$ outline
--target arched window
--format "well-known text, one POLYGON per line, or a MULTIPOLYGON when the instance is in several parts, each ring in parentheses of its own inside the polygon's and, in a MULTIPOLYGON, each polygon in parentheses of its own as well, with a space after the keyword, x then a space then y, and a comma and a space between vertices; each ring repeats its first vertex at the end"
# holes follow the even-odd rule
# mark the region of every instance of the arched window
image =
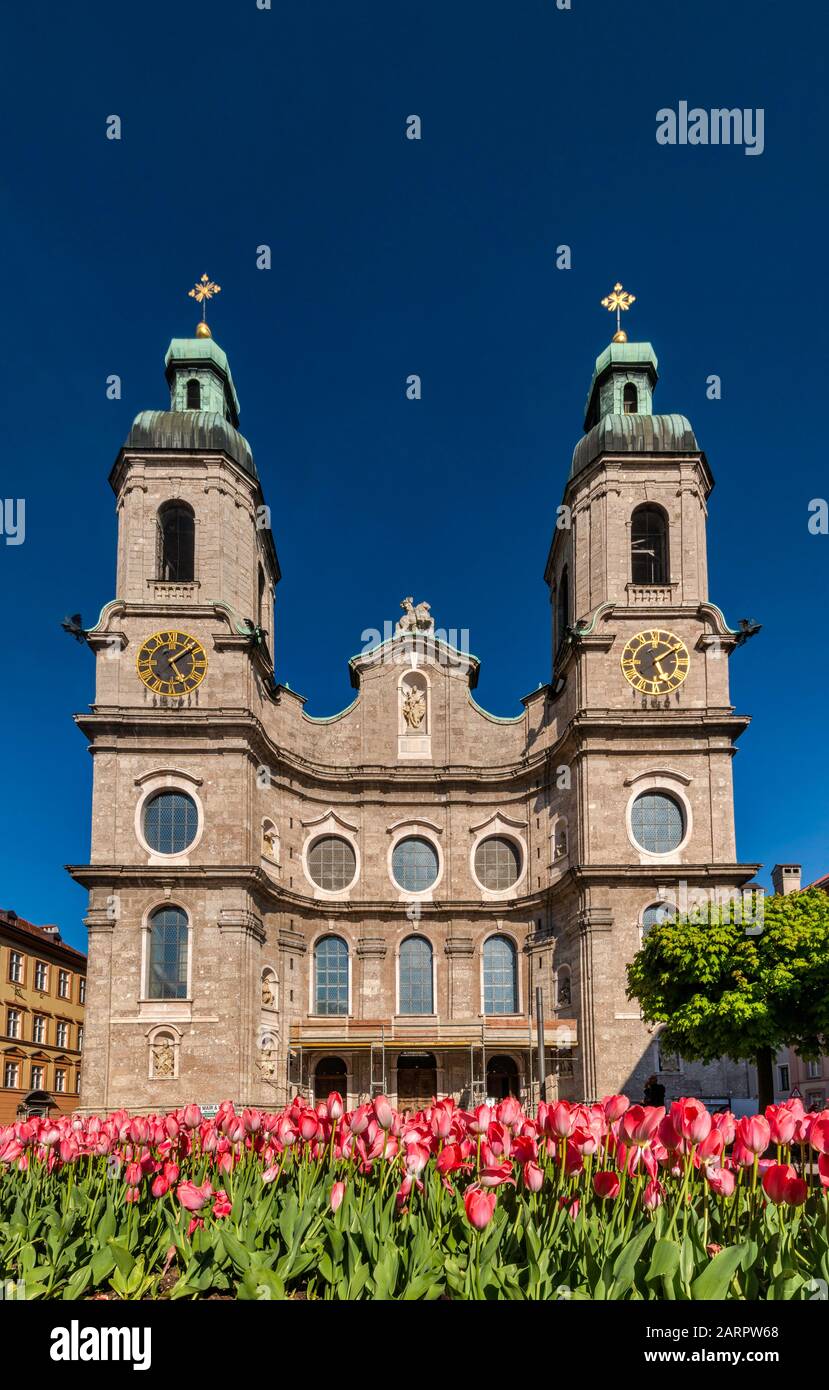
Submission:
POLYGON ((653 926, 668 920, 673 920, 675 916, 675 909, 672 904, 659 902, 651 905, 646 908, 642 916, 642 935, 643 941, 653 926))
POLYGON ((196 837, 198 825, 198 812, 194 800, 185 792, 164 790, 149 798, 145 804, 143 815, 143 826, 144 838, 151 849, 159 853, 172 854, 184 853, 196 837))
POLYGON ((325 1056, 316 1064, 314 1075, 314 1096, 316 1102, 325 1101, 332 1092, 336 1090, 342 1097, 347 1095, 347 1070, 345 1062, 337 1056, 325 1056))
POLYGON ((150 941, 147 992, 148 999, 183 999, 187 996, 188 925, 186 912, 177 907, 164 907, 155 911, 150 918, 150 941))
POLYGON ((648 504, 635 508, 631 520, 631 576, 633 584, 669 584, 668 543, 668 529, 666 515, 660 507, 648 504))
POLYGON ((517 1012, 517 975, 515 946, 509 938, 502 936, 492 936, 485 942, 483 954, 484 992, 484 1014, 511 1014, 517 1012))
POLYGON ((433 998, 433 957, 431 945, 424 937, 415 936, 407 938, 401 943, 399 957, 399 1014, 430 1014, 434 1013, 433 998))
POLYGON ((559 580, 557 592, 556 627, 556 649, 560 646, 565 636, 566 629, 570 622, 569 614, 570 610, 569 599, 569 577, 567 565, 562 570, 559 580))
POLYGON ((429 889, 438 878, 439 864, 437 852, 431 842, 421 837, 413 836, 400 840, 395 846, 392 856, 392 871, 396 884, 405 891, 421 892, 429 889))
POLYGON ((191 379, 187 381, 186 390, 186 405, 187 409, 199 410, 201 407, 201 387, 199 381, 195 379, 191 379))
POLYGON ((632 383, 628 383, 624 385, 623 396, 623 408, 624 414, 635 414, 638 410, 638 391, 636 385, 632 383))
POLYGON ((158 557, 158 579, 169 582, 192 582, 194 578, 195 530, 194 512, 190 506, 179 501, 165 503, 159 510, 158 519, 159 552, 158 557))
POLYGON ((677 848, 684 838, 685 830, 685 815, 682 807, 676 799, 665 792, 654 791, 641 793, 634 802, 631 811, 631 830, 636 843, 647 852, 657 854, 669 853, 677 848))
POLYGON ((321 938, 315 949, 315 1012, 320 1015, 346 1016, 348 1012, 349 976, 348 946, 343 939, 335 936, 321 938))
POLYGON ((518 1067, 516 1063, 511 1057, 503 1055, 495 1055, 487 1061, 487 1096, 498 1101, 505 1099, 509 1096, 519 1097, 520 1088, 518 1067))

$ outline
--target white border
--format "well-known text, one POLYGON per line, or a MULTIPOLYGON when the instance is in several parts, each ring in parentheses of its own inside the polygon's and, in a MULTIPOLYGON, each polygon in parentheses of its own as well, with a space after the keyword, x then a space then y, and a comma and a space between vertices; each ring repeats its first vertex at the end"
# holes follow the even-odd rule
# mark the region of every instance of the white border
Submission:
POLYGON ((512 1018, 523 1014, 523 983, 519 960, 519 947, 518 942, 511 932, 503 929, 502 925, 498 924, 495 930, 491 931, 482 939, 480 951, 479 974, 480 1004, 481 1017, 485 1019, 512 1018), (490 1014, 486 1013, 485 1008, 484 955, 487 942, 496 937, 502 937, 512 944, 514 953, 516 980, 516 1009, 511 1013, 502 1013, 490 1014))
POLYGON ((309 1017, 317 1018, 346 1020, 352 1018, 352 994, 353 974, 352 961, 353 953, 352 944, 347 935, 332 925, 327 924, 309 943, 310 959, 308 1011, 309 1017), (316 1011, 316 950, 319 943, 327 937, 337 937, 347 946, 348 986, 347 1013, 343 1015, 322 1014, 316 1011))

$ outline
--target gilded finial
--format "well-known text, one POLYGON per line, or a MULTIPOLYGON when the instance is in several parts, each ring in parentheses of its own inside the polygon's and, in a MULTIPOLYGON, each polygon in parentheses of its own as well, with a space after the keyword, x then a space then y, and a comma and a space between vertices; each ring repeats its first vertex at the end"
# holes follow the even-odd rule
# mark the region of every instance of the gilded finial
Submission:
POLYGON ((621 329, 620 316, 621 311, 627 311, 635 300, 635 296, 623 290, 622 284, 617 282, 614 286, 611 294, 601 300, 601 304, 611 312, 616 311, 617 330, 613 337, 612 341, 622 343, 627 342, 627 334, 621 329))
POLYGON ((212 337, 211 331, 205 320, 206 302, 217 294, 221 292, 221 287, 210 280, 207 274, 203 274, 199 282, 187 293, 202 305, 202 319, 196 327, 196 337, 205 338, 212 337))

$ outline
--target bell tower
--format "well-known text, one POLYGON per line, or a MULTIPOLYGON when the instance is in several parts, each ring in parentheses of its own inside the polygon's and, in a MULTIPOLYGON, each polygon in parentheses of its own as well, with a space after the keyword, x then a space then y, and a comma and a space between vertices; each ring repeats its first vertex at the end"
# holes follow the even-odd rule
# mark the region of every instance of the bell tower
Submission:
MULTIPOLYGON (((659 1050, 625 992, 625 969, 657 912, 678 913, 693 903, 735 893, 758 868, 737 862, 731 767, 737 739, 750 721, 730 705, 727 658, 742 639, 708 597, 706 530, 713 475, 689 420, 682 414, 653 414, 658 359, 650 342, 630 342, 619 327, 612 341, 597 357, 588 392, 582 438, 576 444, 546 570, 553 614, 553 704, 561 737, 551 756, 569 772, 552 796, 553 828, 566 825, 565 854, 553 854, 550 901, 558 963, 569 970, 580 1041, 573 1095, 592 1097, 617 1086, 622 1064, 624 1088, 636 1095, 648 1075, 659 1070, 659 1050)), ((724 1062, 717 1075, 699 1080, 713 1096, 731 1085, 724 1062)), ((605 307, 624 311, 632 300, 618 284, 605 307)))

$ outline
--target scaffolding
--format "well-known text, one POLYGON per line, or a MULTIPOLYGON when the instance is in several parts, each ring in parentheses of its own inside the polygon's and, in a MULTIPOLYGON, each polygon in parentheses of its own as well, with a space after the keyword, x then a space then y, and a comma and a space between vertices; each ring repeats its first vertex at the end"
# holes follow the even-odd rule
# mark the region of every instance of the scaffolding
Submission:
POLYGON ((386 1078, 385 1028, 381 1024, 380 1039, 371 1039, 370 1046, 369 1098, 373 1099, 377 1095, 384 1095, 387 1089, 386 1078))

